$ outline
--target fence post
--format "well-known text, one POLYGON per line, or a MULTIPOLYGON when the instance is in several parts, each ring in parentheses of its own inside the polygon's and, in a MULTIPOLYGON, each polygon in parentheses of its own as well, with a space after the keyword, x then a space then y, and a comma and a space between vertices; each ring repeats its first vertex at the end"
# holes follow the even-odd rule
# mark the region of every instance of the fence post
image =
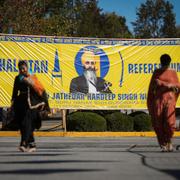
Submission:
POLYGON ((63 127, 65 133, 67 131, 66 126, 66 111, 68 110, 64 109, 63 108, 62 113, 63 127))

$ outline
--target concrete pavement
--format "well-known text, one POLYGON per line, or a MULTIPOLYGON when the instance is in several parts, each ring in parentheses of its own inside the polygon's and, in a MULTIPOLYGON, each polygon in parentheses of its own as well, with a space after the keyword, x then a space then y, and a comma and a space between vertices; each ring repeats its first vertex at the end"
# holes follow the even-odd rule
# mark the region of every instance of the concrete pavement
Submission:
MULTIPOLYGON (((70 179, 81 180, 117 180, 121 179, 134 180, 139 180, 143 179, 152 180, 167 180, 180 179, 180 152, 179 150, 172 153, 161 153, 156 141, 156 138, 150 137, 119 137, 107 138, 101 137, 95 138, 55 137, 36 137, 36 141, 38 146, 38 151, 34 153, 26 153, 18 152, 17 147, 19 143, 19 137, 0 137, 0 179, 5 180, 17 179, 18 180, 32 180, 41 179, 46 180, 51 179, 55 180, 57 179, 66 180, 70 179)), ((176 137, 173 142, 177 145, 180 145, 180 137, 176 137)))

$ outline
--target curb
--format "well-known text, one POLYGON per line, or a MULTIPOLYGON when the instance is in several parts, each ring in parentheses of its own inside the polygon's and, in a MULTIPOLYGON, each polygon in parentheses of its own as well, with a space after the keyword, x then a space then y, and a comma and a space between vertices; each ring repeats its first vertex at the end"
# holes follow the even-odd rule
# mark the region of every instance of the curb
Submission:
MULTIPOLYGON (((36 136, 43 137, 154 137, 156 136, 154 132, 34 132, 35 137, 36 136)), ((20 132, 18 131, 0 131, 0 137, 15 137, 20 136, 20 132)), ((176 131, 174 134, 174 137, 180 137, 180 131, 176 131)))

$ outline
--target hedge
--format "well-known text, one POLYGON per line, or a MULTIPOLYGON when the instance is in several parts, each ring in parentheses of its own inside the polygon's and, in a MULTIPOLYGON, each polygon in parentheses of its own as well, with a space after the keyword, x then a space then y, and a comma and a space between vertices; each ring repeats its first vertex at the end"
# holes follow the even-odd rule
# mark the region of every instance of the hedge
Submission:
POLYGON ((142 111, 137 111, 130 113, 129 116, 134 117, 140 114, 146 114, 146 112, 142 111))
POLYGON ((149 115, 144 112, 137 112, 130 115, 127 115, 120 112, 111 112, 111 114, 106 114, 105 118, 98 114, 92 111, 80 111, 69 114, 67 117, 67 131, 93 132, 111 131, 114 132, 120 131, 124 132, 129 131, 151 131, 152 129, 151 120, 149 115))
POLYGON ((104 117, 108 114, 111 114, 115 112, 119 112, 119 110, 79 110, 82 112, 92 112, 100 115, 104 117))
POLYGON ((127 115, 120 112, 114 112, 116 113, 109 114, 105 117, 107 122, 107 130, 110 131, 115 131, 113 132, 122 131, 133 131, 133 118, 127 115))
POLYGON ((106 131, 107 129, 106 121, 105 118, 95 113, 91 112, 76 112, 69 114, 67 117, 67 130, 70 131, 90 132, 99 132, 106 131))
POLYGON ((133 117, 134 123, 134 131, 151 131, 152 129, 151 119, 150 115, 149 115, 145 113, 140 113, 142 114, 138 114, 133 117))

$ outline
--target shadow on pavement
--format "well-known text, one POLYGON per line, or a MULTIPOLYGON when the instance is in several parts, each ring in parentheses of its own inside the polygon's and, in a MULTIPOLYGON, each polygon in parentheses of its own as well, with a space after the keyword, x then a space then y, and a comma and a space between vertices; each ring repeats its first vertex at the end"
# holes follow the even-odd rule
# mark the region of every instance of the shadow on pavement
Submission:
MULTIPOLYGON (((148 163, 147 156, 141 153, 144 153, 142 152, 147 153, 148 151, 132 151, 134 150, 132 149, 136 147, 132 147, 132 148, 126 150, 129 152, 133 154, 135 154, 139 156, 140 156, 142 164, 147 167, 156 171, 157 171, 168 174, 169 175, 177 179, 178 180, 180 179, 180 168, 178 169, 160 169, 153 166, 149 164, 148 163)), ((173 152, 171 152, 171 154, 174 153, 180 153, 177 151, 173 152)), ((167 158, 166 161, 168 158, 169 157, 164 157, 164 159, 167 158)), ((159 152, 159 154, 162 154, 162 152, 159 152)), ((169 163, 169 167, 171 167, 170 165, 169 163)), ((151 152, 153 151, 149 151, 150 152, 151 152)), ((170 153, 165 153, 168 154, 170 153)), ((149 156, 148 158, 150 158, 149 156)), ((156 158, 158 158, 157 156, 156 158)), ((157 151, 156 152, 157 154, 157 151)))
POLYGON ((119 162, 121 161, 116 161, 100 160, 35 160, 31 161, 1 161, 0 164, 43 164, 47 163, 45 164, 58 163, 110 163, 119 162))
POLYGON ((13 174, 29 174, 27 175, 32 174, 45 174, 60 173, 74 173, 78 172, 76 173, 83 172, 91 172, 106 171, 105 169, 77 169, 79 168, 75 169, 71 168, 73 169, 27 169, 11 170, 0 170, 0 174, 8 174, 6 175, 13 174))
POLYGON ((0 154, 0 156, 60 156, 69 155, 73 155, 69 153, 66 153, 68 154, 62 153, 51 154, 49 153, 38 153, 40 154, 36 153, 24 153, 18 152, 20 153, 10 154, 6 154, 4 153, 0 154))

